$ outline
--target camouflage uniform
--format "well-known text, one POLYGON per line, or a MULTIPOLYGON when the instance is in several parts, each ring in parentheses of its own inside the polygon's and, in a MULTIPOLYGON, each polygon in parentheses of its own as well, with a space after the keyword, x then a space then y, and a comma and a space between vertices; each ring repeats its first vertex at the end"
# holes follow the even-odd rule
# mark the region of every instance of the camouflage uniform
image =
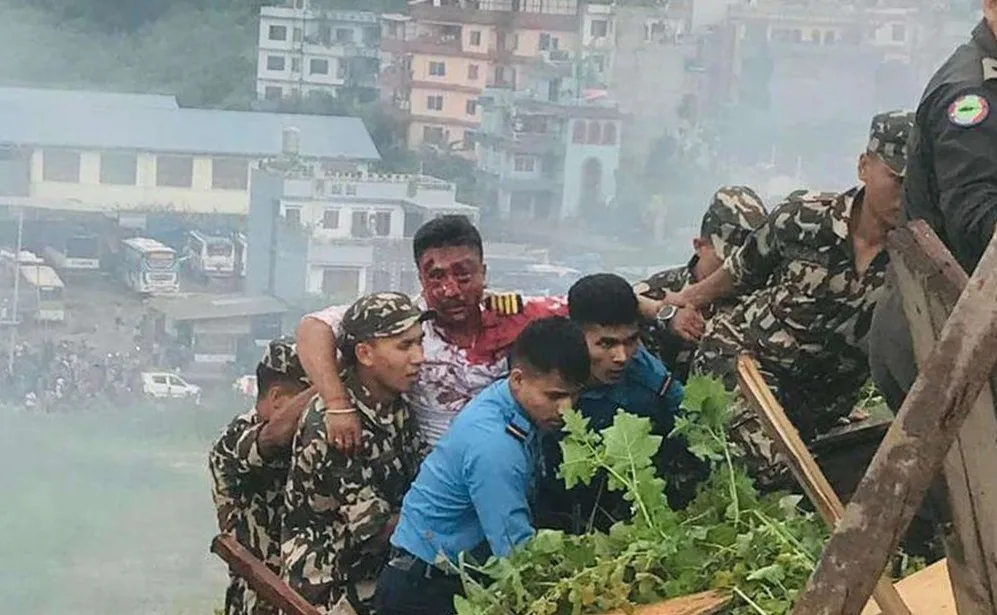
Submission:
MULTIPOLYGON (((758 359, 763 375, 805 441, 825 431, 851 412, 869 375, 866 346, 873 310, 882 292, 889 255, 884 249, 860 276, 855 269, 848 223, 861 205, 863 189, 855 188, 838 195, 815 193, 797 195, 778 206, 767 219, 724 264, 742 297, 735 307, 711 319, 693 360, 693 371, 710 373, 722 377, 730 388, 736 387, 736 356, 747 350, 758 359)), ((783 479, 785 470, 751 410, 744 406, 733 426, 732 439, 744 448, 758 478, 764 483, 783 479)), ((912 124, 912 113, 891 111, 873 117, 868 152, 881 158, 900 176, 905 170, 906 143, 912 124)))
MULTIPOLYGON (((264 424, 255 408, 234 419, 214 444, 209 454, 209 464, 213 485, 212 493, 221 532, 234 535, 237 541, 276 573, 280 570, 280 525, 283 512, 283 490, 287 475, 288 459, 265 459, 258 450, 257 438, 264 424)), ((267 603, 257 599, 255 592, 239 577, 232 575, 225 599, 225 615, 275 615, 278 611, 267 603)), ((260 363, 273 371, 286 375, 288 379, 307 383, 307 378, 298 358, 293 340, 281 339, 270 342, 260 363)))
MULTIPOLYGON (((323 612, 329 612, 343 599, 359 612, 365 608, 356 585, 377 578, 389 546, 383 533, 391 518, 399 512, 403 498, 429 448, 419 439, 407 406, 400 396, 390 403, 376 403, 352 367, 347 367, 340 375, 354 408, 358 409, 362 427, 362 448, 352 457, 343 456, 328 443, 325 419, 326 405, 320 396, 315 397, 304 415, 295 438, 285 494, 287 511, 281 539, 282 575, 289 585, 323 612)), ((343 344, 398 335, 426 320, 433 313, 420 311, 404 294, 380 293, 361 298, 347 310, 341 323, 343 344)))
MULTIPOLYGON (((723 186, 714 193, 711 203, 702 221, 700 237, 711 241, 719 257, 726 259, 742 244, 749 233, 765 221, 766 210, 762 201, 755 191, 746 186, 723 186)), ((686 382, 696 344, 687 342, 670 331, 655 327, 643 332, 644 344, 665 363, 679 380, 686 382)), ((699 257, 694 255, 687 265, 666 269, 635 285, 635 292, 656 300, 664 299, 666 292, 678 292, 696 282, 694 270, 699 257)), ((717 311, 729 308, 732 302, 728 301, 710 306, 703 313, 708 318, 717 311)))

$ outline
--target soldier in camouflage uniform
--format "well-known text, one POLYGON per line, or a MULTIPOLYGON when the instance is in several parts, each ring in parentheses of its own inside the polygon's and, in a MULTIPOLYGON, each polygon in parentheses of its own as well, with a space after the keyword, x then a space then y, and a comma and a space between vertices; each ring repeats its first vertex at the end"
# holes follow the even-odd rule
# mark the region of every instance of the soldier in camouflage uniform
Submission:
MULTIPOLYGON (((755 354, 767 382, 806 442, 851 412, 869 375, 866 346, 873 309, 881 293, 887 265, 886 233, 899 222, 902 179, 906 168, 906 142, 912 126, 913 114, 905 110, 874 115, 867 149, 859 158, 859 178, 864 184, 838 195, 814 193, 798 195, 776 207, 766 220, 710 278, 664 299, 675 304, 702 307, 722 297, 739 296, 736 307, 710 320, 693 360, 693 371, 721 376, 729 387, 736 387, 736 357, 746 351, 755 354)), ((743 447, 763 486, 785 480, 785 470, 751 410, 744 405, 732 428, 732 439, 743 447)))
MULTIPOLYGON (((693 239, 694 254, 687 265, 666 269, 635 285, 634 289, 637 294, 656 300, 663 300, 667 292, 678 292, 698 281, 703 280, 719 268, 723 263, 744 241, 750 232, 762 224, 767 213, 761 198, 748 186, 723 186, 714 193, 709 207, 702 220, 700 235, 693 239)), ((701 315, 690 309, 671 306, 659 314, 653 327, 645 331, 643 337, 645 345, 669 367, 673 375, 683 382, 687 379, 696 342, 695 338, 684 334, 684 326, 676 324, 688 321, 701 323, 703 317, 709 318, 718 310, 729 308, 731 301, 726 301, 706 307, 701 315)))
MULTIPOLYGON (((257 402, 252 410, 235 418, 214 444, 209 454, 209 467, 213 484, 213 496, 220 532, 234 536, 237 541, 276 573, 280 570, 280 525, 283 514, 283 491, 287 474, 290 446, 299 417, 313 394, 304 371, 298 359, 294 340, 280 339, 269 343, 257 368, 257 402)), ((232 575, 225 599, 225 615, 276 615, 276 609, 256 596, 243 579, 232 575)))
POLYGON ((325 613, 364 613, 368 608, 359 584, 376 580, 389 548, 388 540, 397 520, 403 498, 429 448, 418 437, 402 394, 416 382, 423 359, 423 322, 434 315, 419 309, 401 293, 378 293, 361 298, 346 310, 341 323, 340 349, 345 367, 340 375, 350 399, 342 409, 328 408, 320 395, 315 395, 302 419, 294 443, 285 499, 287 510, 282 537, 282 576, 294 589, 325 613), (363 425, 360 446, 353 456, 345 456, 329 444, 326 417, 352 408, 357 411, 363 425))

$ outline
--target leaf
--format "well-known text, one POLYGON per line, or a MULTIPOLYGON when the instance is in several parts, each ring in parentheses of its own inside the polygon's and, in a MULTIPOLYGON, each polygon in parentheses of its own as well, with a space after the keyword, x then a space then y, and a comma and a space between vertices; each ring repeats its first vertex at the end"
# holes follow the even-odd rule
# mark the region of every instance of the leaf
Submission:
POLYGON ((778 583, 785 579, 785 571, 781 565, 777 564, 772 564, 760 568, 749 574, 747 578, 749 581, 762 580, 778 583))

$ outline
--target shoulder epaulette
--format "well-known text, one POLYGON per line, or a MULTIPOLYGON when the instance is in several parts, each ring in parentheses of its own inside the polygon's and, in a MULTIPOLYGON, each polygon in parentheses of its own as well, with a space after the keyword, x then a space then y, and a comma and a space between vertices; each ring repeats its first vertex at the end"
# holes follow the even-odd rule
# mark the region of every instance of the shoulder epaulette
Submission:
POLYGON ((515 439, 520 442, 525 442, 527 438, 528 434, 520 427, 513 422, 509 422, 506 426, 505 431, 515 439))
POLYGON ((673 373, 669 373, 664 380, 658 392, 658 397, 664 397, 667 393, 671 386, 674 379, 673 373))
POLYGON ((519 314, 523 312, 525 303, 522 296, 519 293, 505 293, 491 294, 487 295, 485 299, 486 309, 505 316, 519 314))
POLYGON ((997 58, 985 57, 981 60, 982 66, 983 76, 982 74, 983 81, 987 81, 997 79, 997 58))

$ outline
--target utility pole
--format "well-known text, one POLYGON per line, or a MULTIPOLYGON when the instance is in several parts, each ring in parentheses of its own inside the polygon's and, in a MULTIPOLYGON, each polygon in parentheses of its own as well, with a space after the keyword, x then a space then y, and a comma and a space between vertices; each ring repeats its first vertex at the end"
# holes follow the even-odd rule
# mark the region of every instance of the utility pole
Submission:
POLYGON ((11 316, 8 322, 10 327, 10 332, 8 362, 8 374, 12 375, 14 363, 17 328, 19 321, 18 309, 19 291, 20 265, 20 254, 22 249, 24 210, 22 206, 19 211, 17 239, 13 271, 14 279, 12 309, 11 316))

